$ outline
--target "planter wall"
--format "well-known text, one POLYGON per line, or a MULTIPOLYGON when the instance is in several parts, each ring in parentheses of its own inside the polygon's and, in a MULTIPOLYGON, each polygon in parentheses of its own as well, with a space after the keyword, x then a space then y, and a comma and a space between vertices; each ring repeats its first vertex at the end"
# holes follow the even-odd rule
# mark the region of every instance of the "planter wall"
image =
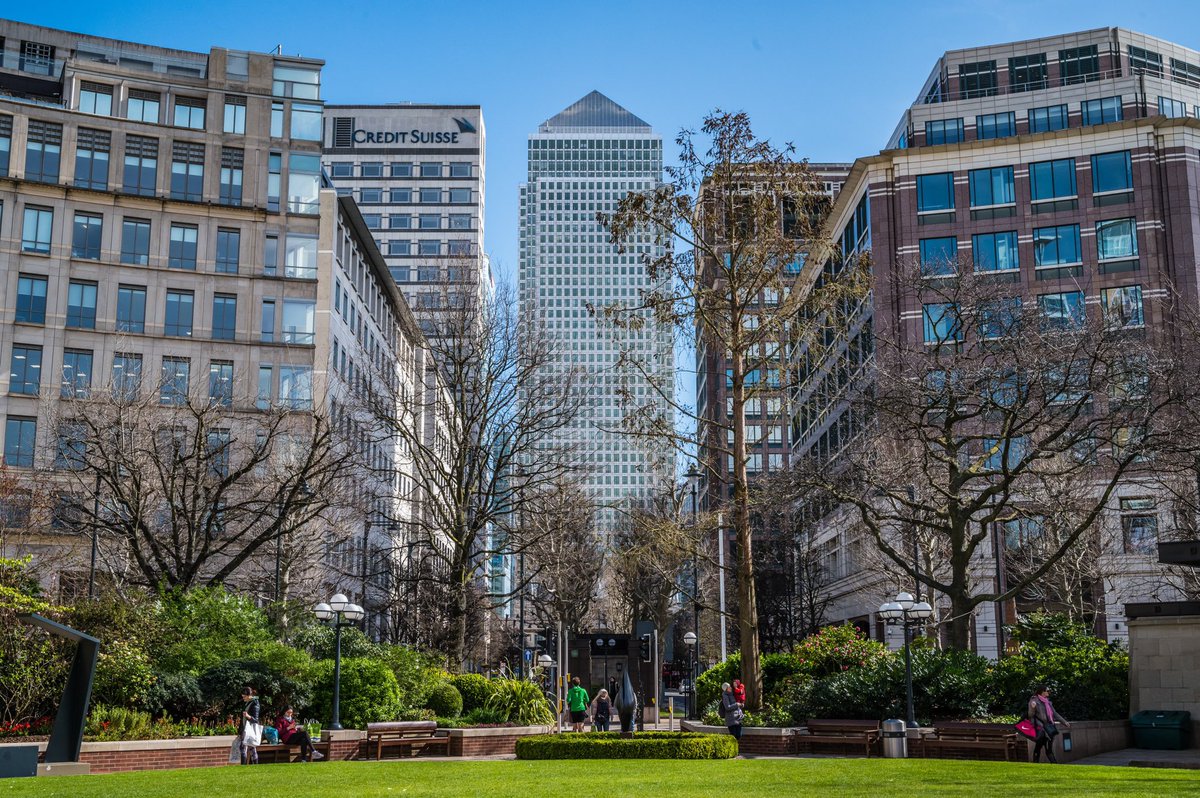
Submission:
POLYGON ((553 727, 545 726, 489 728, 475 729, 449 729, 449 755, 453 757, 476 756, 515 756, 516 740, 521 737, 553 732, 553 727))
MULTIPOLYGON (((743 727, 739 748, 740 754, 778 756, 793 755, 795 751, 793 737, 796 729, 788 727, 783 728, 771 727, 743 727)), ((683 720, 680 725, 684 731, 728 735, 728 729, 723 726, 709 726, 695 721, 683 720)))

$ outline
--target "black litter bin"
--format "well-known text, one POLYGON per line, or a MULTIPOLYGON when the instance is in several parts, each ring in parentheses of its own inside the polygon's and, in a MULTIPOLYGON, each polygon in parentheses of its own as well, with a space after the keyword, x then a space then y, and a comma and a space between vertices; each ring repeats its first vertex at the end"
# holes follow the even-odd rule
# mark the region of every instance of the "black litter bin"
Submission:
POLYGON ((1179 750, 1187 748, 1191 729, 1190 712, 1179 710, 1149 710, 1136 713, 1130 720, 1134 735, 1135 747, 1144 749, 1179 750))

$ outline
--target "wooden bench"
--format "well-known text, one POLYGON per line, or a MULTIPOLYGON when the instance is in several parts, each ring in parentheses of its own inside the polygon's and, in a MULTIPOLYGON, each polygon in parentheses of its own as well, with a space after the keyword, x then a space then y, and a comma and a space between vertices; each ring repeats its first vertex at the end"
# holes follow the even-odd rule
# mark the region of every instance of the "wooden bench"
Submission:
POLYGON ((868 759, 879 742, 880 726, 879 721, 849 720, 832 720, 809 720, 807 724, 807 734, 797 733, 794 737, 798 754, 807 749, 810 754, 815 746, 837 747, 844 749, 848 747, 857 749, 860 745, 868 759))
POLYGON ((368 723, 366 739, 369 747, 373 745, 377 760, 382 759, 385 751, 392 748, 414 755, 427 748, 440 748, 448 755, 449 737, 445 735, 438 736, 436 721, 399 721, 392 722, 368 723))
POLYGON ((936 722, 934 726, 934 736, 919 740, 922 756, 929 758, 936 757, 942 752, 952 752, 967 753, 979 751, 985 751, 1003 754, 1005 762, 1020 760, 1021 738, 1012 726, 1004 724, 957 722, 936 722))
MULTIPOLYGON (((299 751, 299 745, 277 744, 266 744, 258 746, 257 751, 260 764, 298 761, 299 751), (292 751, 296 752, 297 759, 292 758, 292 751)), ((328 740, 311 744, 313 749, 321 753, 324 758, 316 761, 329 761, 331 744, 328 740)))

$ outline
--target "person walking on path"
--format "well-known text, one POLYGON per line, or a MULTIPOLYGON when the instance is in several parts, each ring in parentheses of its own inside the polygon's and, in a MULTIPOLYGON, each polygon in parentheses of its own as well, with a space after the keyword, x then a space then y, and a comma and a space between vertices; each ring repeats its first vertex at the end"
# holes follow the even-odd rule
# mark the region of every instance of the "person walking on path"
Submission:
POLYGON ((589 697, 586 690, 582 688, 578 677, 573 677, 571 681, 571 687, 568 692, 567 697, 568 708, 570 713, 573 732, 582 732, 587 715, 587 710, 589 703, 589 697))
POLYGON ((257 747, 261 742, 260 702, 252 687, 247 686, 242 689, 241 697, 244 706, 241 716, 238 731, 239 738, 242 744, 241 764, 258 764, 257 747))
POLYGON ((736 697, 730 684, 725 682, 722 686, 722 695, 719 710, 729 731, 740 742, 744 717, 744 702, 739 702, 736 697))
POLYGON ((592 704, 593 725, 595 730, 605 732, 609 731, 609 727, 612 711, 612 706, 607 689, 600 689, 592 704))
POLYGON ((1070 723, 1054 709, 1049 697, 1049 687, 1040 684, 1028 702, 1027 715, 1034 725, 1037 735, 1035 739, 1034 756, 1035 763, 1040 761, 1041 751, 1045 750, 1048 762, 1058 764, 1054 751, 1054 738, 1059 734, 1058 723, 1070 728, 1070 723))

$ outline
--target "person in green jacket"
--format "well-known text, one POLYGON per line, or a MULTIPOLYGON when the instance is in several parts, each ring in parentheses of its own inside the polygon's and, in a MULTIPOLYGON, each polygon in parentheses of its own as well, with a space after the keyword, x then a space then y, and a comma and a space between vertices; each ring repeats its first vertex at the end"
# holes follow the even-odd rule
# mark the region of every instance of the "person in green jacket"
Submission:
POLYGON ((571 686, 567 694, 567 702, 571 717, 572 731, 577 732, 582 732, 587 715, 586 711, 589 704, 589 697, 587 692, 580 684, 579 677, 572 677, 571 686))

